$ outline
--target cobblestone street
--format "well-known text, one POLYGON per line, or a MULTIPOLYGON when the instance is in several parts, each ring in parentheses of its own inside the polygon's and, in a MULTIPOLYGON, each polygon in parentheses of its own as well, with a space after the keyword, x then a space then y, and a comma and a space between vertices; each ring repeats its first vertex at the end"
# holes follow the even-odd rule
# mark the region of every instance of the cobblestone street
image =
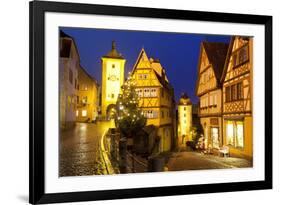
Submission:
POLYGON ((103 170, 105 169, 105 165, 100 153, 100 148, 101 138, 105 131, 110 127, 114 127, 114 123, 110 121, 105 121, 101 122, 97 122, 97 124, 87 123, 76 123, 76 126, 69 130, 61 132, 60 145, 60 165, 59 163, 60 171, 60 176, 76 176, 87 175, 102 174, 103 170))
POLYGON ((221 157, 213 155, 206 155, 201 153, 195 152, 180 152, 176 153, 173 153, 169 159, 168 162, 167 166, 170 172, 171 171, 193 170, 211 169, 215 169, 236 168, 241 168, 252 167, 252 162, 248 160, 239 158, 229 157, 221 157))

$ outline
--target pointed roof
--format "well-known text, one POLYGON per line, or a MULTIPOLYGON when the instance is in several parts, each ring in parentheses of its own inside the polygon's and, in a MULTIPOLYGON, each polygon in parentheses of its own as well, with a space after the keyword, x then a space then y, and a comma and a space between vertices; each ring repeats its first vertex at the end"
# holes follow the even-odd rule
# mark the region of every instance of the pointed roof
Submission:
MULTIPOLYGON (((148 58, 148 57, 143 47, 140 52, 136 62, 132 70, 132 74, 134 73, 137 68, 145 68, 152 69, 159 82, 163 85, 162 86, 168 89, 172 89, 174 88, 170 85, 168 80, 166 76, 165 70, 161 65, 162 70, 161 74, 156 71, 152 65, 152 60, 148 58)), ((158 62, 160 65, 159 59, 158 62)))
POLYGON ((182 93, 181 97, 179 101, 178 105, 192 105, 192 103, 190 99, 186 93, 182 93))
POLYGON ((210 63, 211 64, 212 64, 216 79, 219 81, 220 81, 224 66, 226 58, 229 45, 229 44, 224 43, 212 42, 202 42, 202 46, 204 47, 207 57, 210 63))
MULTIPOLYGON (((75 39, 61 30, 60 31, 60 38, 70 38, 67 40, 71 40, 72 44, 73 42, 74 48, 78 56, 79 61, 80 63, 80 56, 77 45, 76 44, 75 39)), ((60 51, 60 57, 68 57, 70 56, 71 48, 71 44, 66 45, 68 46, 63 46, 65 47, 61 50, 60 51)), ((68 42, 64 42, 62 43, 66 43, 68 42)))
POLYGON ((110 58, 123 59, 124 59, 122 55, 117 51, 116 46, 116 42, 114 41, 112 41, 112 49, 107 53, 108 54, 102 57, 110 58))
POLYGON ((151 68, 151 64, 147 55, 144 49, 145 48, 142 48, 139 54, 136 62, 133 68, 132 72, 133 74, 137 67, 138 68, 151 68))
POLYGON ((60 31, 60 37, 65 38, 63 37, 70 38, 72 39, 73 38, 61 30, 60 31))

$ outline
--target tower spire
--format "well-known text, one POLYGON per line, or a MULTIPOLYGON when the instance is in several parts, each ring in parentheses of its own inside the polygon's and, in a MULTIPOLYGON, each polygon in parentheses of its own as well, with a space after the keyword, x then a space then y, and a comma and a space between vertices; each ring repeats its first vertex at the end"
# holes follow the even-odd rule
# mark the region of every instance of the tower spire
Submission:
POLYGON ((112 42, 112 50, 115 50, 116 48, 116 43, 114 39, 112 42))

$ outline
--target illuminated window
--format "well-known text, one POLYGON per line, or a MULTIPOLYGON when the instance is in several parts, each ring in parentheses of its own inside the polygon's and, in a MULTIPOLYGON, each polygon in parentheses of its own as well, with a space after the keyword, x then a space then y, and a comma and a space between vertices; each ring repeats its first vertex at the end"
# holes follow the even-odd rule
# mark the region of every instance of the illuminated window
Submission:
POLYGON ((236 146, 241 147, 245 146, 244 145, 244 133, 243 122, 241 122, 237 121, 236 124, 236 128, 237 132, 236 137, 236 146))
POLYGON ((86 117, 87 115, 87 110, 82 110, 82 117, 86 117))
POLYGON ((85 104, 87 103, 87 96, 83 96, 82 99, 82 103, 85 104))
POLYGON ((144 110, 144 115, 145 117, 150 119, 155 118, 159 117, 158 116, 158 111, 152 110, 146 110, 145 112, 144 110))
POLYGON ((227 139, 227 144, 232 145, 234 145, 234 125, 232 121, 228 121, 227 124, 227 131, 226 129, 227 133, 227 137, 226 135, 227 139))
POLYGON ((79 115, 79 111, 77 109, 76 111, 76 117, 80 116, 79 115))
POLYGON ((144 89, 144 97, 150 97, 150 90, 151 89, 148 88, 144 89))
POLYGON ((227 143, 235 147, 239 147, 243 148, 244 146, 244 126, 242 121, 227 121, 227 137, 227 143))
POLYGON ((151 91, 150 95, 151 93, 151 97, 156 97, 157 95, 157 93, 156 88, 152 88, 151 91))

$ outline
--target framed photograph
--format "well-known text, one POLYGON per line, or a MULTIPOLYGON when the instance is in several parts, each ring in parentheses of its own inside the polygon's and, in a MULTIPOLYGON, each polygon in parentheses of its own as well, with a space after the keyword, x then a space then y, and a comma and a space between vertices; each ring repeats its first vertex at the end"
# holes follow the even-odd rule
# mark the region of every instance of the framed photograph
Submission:
POLYGON ((69 3, 31 1, 30 6, 30 182, 30 203, 35 204, 131 198, 266 189, 272 189, 272 20, 271 16, 146 8, 69 3))

